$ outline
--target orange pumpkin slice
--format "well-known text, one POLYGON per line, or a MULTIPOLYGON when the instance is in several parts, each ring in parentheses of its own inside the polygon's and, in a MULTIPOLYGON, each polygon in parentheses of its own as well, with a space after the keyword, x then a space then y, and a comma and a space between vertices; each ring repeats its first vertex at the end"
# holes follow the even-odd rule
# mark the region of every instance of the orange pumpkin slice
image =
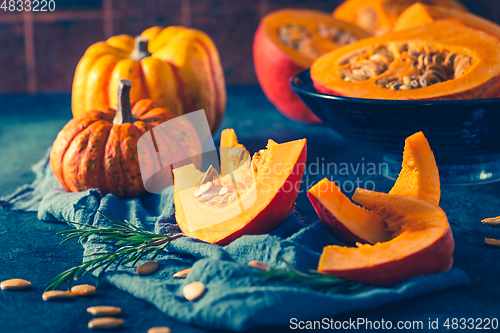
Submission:
MULTIPOLYGON (((399 14, 405 10, 409 6, 418 0, 346 0, 334 11, 333 16, 338 19, 346 21, 356 25, 375 35, 383 35, 391 31, 393 25, 399 14)), ((437 5, 458 10, 466 11, 467 10, 459 1, 451 0, 421 0, 419 1, 431 5, 437 5)))
POLYGON ((222 165, 232 165, 238 168, 230 168, 230 173, 219 176, 214 171, 200 172, 193 163, 173 170, 174 178, 174 193, 175 215, 177 223, 185 235, 211 243, 226 244, 243 235, 264 233, 270 231, 281 223, 293 206, 299 190, 306 160, 306 140, 302 139, 281 144, 269 140, 267 148, 258 152, 250 159, 248 153, 237 141, 234 132, 228 131, 221 140, 224 146, 227 137, 232 137, 233 148, 229 150, 227 157, 222 156, 222 165), (225 158, 236 160, 239 155, 239 163, 226 163, 225 158))
POLYGON ((434 155, 425 136, 421 131, 409 137, 405 140, 405 145, 403 157, 402 169, 395 184, 388 194, 402 195, 424 200, 438 205, 440 200, 440 181, 439 174, 434 155))
POLYGON ((353 197, 355 201, 362 204, 383 218, 387 222, 389 229, 396 235, 390 241, 373 245, 359 245, 355 248, 336 246, 326 246, 320 258, 318 270, 323 273, 378 286, 391 286, 416 276, 439 273, 451 268, 453 261, 454 242, 451 230, 446 216, 440 207, 426 201, 404 196, 374 192, 358 188, 353 197))
POLYGON ((316 88, 323 93, 362 98, 399 100, 412 99, 422 100, 443 99, 463 99, 496 97, 500 89, 500 52, 498 38, 482 31, 469 27, 455 18, 437 21, 422 27, 398 32, 379 37, 369 38, 332 51, 317 59, 311 67, 311 77, 316 88))
POLYGON ((387 229, 387 225, 381 217, 370 211, 353 203, 343 194, 338 186, 334 183, 325 178, 312 187, 307 194, 320 220, 329 232, 338 239, 346 243, 368 243, 373 244, 391 239, 391 234, 387 229))
POLYGON ((431 6, 417 2, 403 11, 394 23, 393 32, 406 30, 422 26, 442 19, 451 18, 457 18, 468 26, 473 28, 478 29, 496 36, 500 38, 500 26, 488 20, 468 12, 440 6, 431 6))

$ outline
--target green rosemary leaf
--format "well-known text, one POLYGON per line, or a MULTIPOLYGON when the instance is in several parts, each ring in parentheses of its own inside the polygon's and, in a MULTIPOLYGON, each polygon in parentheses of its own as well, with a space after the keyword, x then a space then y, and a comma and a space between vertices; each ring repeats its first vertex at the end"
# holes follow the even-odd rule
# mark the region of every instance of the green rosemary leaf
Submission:
POLYGON ((293 265, 282 258, 278 257, 281 260, 286 264, 288 270, 284 270, 275 268, 271 268, 267 271, 256 271, 256 274, 261 276, 261 281, 268 281, 272 280, 282 282, 295 283, 304 287, 318 291, 327 293, 328 292, 335 292, 352 293, 366 287, 365 284, 343 279, 333 276, 323 274, 315 271, 311 271, 311 274, 299 271, 293 265))
POLYGON ((72 239, 77 239, 81 243, 87 236, 95 235, 95 239, 87 240, 91 243, 113 242, 119 249, 108 251, 97 251, 83 255, 89 259, 82 264, 69 269, 55 276, 46 283, 46 290, 53 290, 67 283, 70 285, 73 280, 94 272, 98 269, 101 269, 97 275, 97 284, 108 269, 115 263, 115 269, 122 265, 133 263, 133 267, 141 259, 154 253, 155 259, 158 254, 162 252, 171 241, 182 236, 182 234, 171 236, 163 235, 141 230, 136 227, 127 221, 123 222, 112 219, 103 213, 99 211, 103 216, 113 222, 113 227, 96 227, 91 225, 70 221, 66 221, 70 224, 81 226, 83 228, 62 231, 57 234, 67 237, 62 243, 72 239))

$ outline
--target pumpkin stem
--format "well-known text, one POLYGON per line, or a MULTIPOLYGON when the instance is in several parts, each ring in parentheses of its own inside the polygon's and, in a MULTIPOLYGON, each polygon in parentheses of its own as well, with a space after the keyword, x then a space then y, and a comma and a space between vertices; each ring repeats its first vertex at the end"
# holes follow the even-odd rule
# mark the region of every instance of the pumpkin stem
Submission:
POLYGON ((147 57, 151 56, 151 54, 148 50, 149 37, 147 36, 140 35, 135 38, 135 43, 134 48, 130 54, 130 58, 134 60, 139 61, 147 57))
POLYGON ((133 122, 133 119, 131 110, 130 93, 132 82, 126 79, 121 79, 118 85, 117 110, 113 122, 116 125, 133 122))

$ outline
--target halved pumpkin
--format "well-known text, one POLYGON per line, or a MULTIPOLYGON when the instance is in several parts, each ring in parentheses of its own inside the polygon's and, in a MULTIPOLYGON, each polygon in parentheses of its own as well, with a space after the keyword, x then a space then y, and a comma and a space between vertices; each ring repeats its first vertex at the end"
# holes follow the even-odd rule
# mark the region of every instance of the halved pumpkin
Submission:
POLYGON ((425 136, 421 131, 407 138, 405 142, 403 157, 402 169, 394 185, 388 194, 402 195, 424 200, 438 205, 440 200, 440 181, 439 174, 434 155, 425 136))
MULTIPOLYGON (((278 226, 292 208, 299 191, 306 160, 306 139, 279 144, 269 139, 267 149, 259 151, 250 159, 248 153, 238 142, 233 132, 226 132, 231 139, 232 148, 227 155, 230 159, 240 156, 239 167, 219 177, 213 169, 204 173, 199 171, 193 163, 173 170, 174 178, 174 193, 175 215, 177 223, 185 235, 208 242, 224 245, 243 235, 265 233, 278 226)), ((228 157, 221 156, 223 166, 228 165, 224 159, 228 157)), ((227 143, 225 134, 221 144, 227 143)), ((239 164, 229 163, 234 166, 239 164)))
POLYGON ((482 31, 469 27, 456 19, 444 19, 429 24, 423 27, 402 31, 379 37, 369 38, 335 50, 317 59, 311 67, 311 77, 316 88, 322 92, 335 95, 363 98, 400 100, 409 99, 427 100, 440 99, 463 99, 496 97, 500 91, 500 51, 498 38, 482 31))
POLYGON ((370 36, 364 31, 348 23, 332 18, 329 14, 314 10, 298 9, 285 9, 270 13, 262 19, 255 35, 253 49, 254 65, 258 80, 266 96, 277 109, 286 116, 294 120, 309 123, 320 123, 319 119, 306 107, 293 91, 290 86, 290 80, 291 76, 309 67, 317 57, 335 48, 370 36))
POLYGON ((390 241, 373 245, 364 245, 358 244, 358 248, 335 246, 326 246, 320 258, 318 270, 323 273, 378 286, 391 286, 416 276, 439 273, 451 268, 453 261, 454 239, 446 215, 439 206, 426 201, 404 196, 374 192, 358 188, 353 197, 355 201, 370 209, 384 219, 395 236, 390 241))
POLYGON ((383 35, 391 31, 395 21, 402 12, 409 6, 418 1, 431 5, 437 5, 458 10, 466 11, 467 10, 459 1, 451 0, 363 0, 346 0, 333 12, 333 16, 338 19, 354 24, 363 29, 375 35, 383 35))
POLYGON ((404 10, 395 21, 393 29, 394 32, 406 30, 422 26, 438 20, 449 18, 456 18, 458 19, 468 26, 494 35, 500 38, 500 26, 488 20, 468 12, 452 8, 448 8, 440 6, 431 6, 418 2, 417 2, 404 10))
POLYGON ((307 194, 320 220, 328 231, 332 235, 341 241, 352 244, 358 243, 368 243, 373 244, 391 239, 391 233, 387 230, 387 226, 384 220, 376 214, 351 202, 341 191, 341 190, 334 182, 330 182, 326 177, 310 189, 307 194))

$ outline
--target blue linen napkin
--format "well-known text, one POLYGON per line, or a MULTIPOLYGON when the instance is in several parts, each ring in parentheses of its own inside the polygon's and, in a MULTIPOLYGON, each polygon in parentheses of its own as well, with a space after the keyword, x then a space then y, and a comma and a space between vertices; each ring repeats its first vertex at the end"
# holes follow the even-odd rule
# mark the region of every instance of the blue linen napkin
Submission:
MULTIPOLYGON (((263 325, 289 325, 292 318, 299 320, 320 320, 353 310, 366 309, 469 283, 469 276, 461 269, 452 269, 440 274, 417 277, 390 288, 368 287, 354 294, 330 293, 317 292, 292 283, 265 281, 251 268, 245 265, 252 260, 258 260, 270 266, 284 269, 287 265, 278 258, 283 258, 303 272, 316 268, 322 248, 336 243, 319 222, 306 226, 297 211, 291 211, 281 225, 266 235, 244 236, 224 247, 206 243, 186 237, 179 238, 168 245, 165 251, 157 257, 160 266, 157 272, 149 276, 136 276, 134 268, 122 268, 107 273, 104 278, 117 287, 154 304, 161 311, 183 322, 208 328, 241 331, 263 325), (207 287, 207 293, 198 301, 190 302, 182 296, 182 287, 193 281, 202 281, 207 287), (191 271, 186 279, 176 279, 171 276, 176 272, 191 267, 191 271)), ((38 211, 38 219, 48 221, 75 221, 96 226, 111 226, 111 222, 103 217, 97 210, 115 219, 129 221, 142 229, 164 234, 174 234, 180 232, 175 222, 172 186, 159 195, 144 194, 138 198, 124 200, 109 194, 103 197, 96 189, 70 194, 60 187, 52 173, 46 157, 32 168, 37 176, 34 182, 19 189, 10 196, 0 199, 0 205, 9 209, 38 211)), ((96 251, 111 250, 112 246, 103 244, 92 244, 87 241, 82 244, 86 254, 96 251)))

